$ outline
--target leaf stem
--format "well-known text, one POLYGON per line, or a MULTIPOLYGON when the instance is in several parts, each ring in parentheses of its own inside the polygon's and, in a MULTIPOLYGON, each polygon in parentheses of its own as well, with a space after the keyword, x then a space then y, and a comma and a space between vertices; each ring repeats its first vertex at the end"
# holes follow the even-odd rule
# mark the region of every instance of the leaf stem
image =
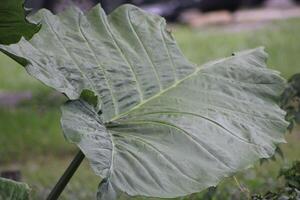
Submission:
POLYGON ((246 195, 248 200, 252 199, 251 198, 250 191, 246 188, 241 185, 237 179, 236 176, 233 176, 234 179, 237 186, 239 187, 240 191, 246 195))
POLYGON ((47 198, 47 200, 57 200, 60 195, 67 185, 74 174, 75 173, 85 157, 83 153, 79 149, 79 151, 76 155, 72 161, 69 166, 59 180, 52 190, 47 198))

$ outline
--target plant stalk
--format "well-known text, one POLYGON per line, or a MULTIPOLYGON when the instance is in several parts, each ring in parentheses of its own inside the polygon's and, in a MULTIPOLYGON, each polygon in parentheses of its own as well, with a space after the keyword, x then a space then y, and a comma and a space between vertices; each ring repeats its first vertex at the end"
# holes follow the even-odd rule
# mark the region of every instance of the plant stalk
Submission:
POLYGON ((69 166, 59 180, 52 190, 47 198, 47 200, 57 200, 60 195, 67 185, 74 174, 75 173, 82 162, 85 156, 84 155, 82 152, 83 151, 79 151, 72 161, 69 166))

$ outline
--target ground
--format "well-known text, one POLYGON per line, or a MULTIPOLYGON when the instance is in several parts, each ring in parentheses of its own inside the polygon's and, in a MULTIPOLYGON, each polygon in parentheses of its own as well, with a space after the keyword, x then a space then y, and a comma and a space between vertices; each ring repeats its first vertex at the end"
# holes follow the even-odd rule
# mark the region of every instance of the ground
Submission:
MULTIPOLYGON (((60 114, 59 105, 67 99, 28 76, 23 68, 2 54, 0 54, 0 93, 7 92, 29 92, 33 98, 17 105, 0 105, 0 171, 11 169, 21 170, 24 181, 32 187, 33 199, 44 199, 78 150, 75 146, 65 141, 60 128, 60 114)), ((191 61, 200 65, 213 59, 230 56, 232 52, 261 46, 265 46, 269 56, 268 65, 272 68, 278 70, 286 78, 300 71, 300 19, 284 20, 265 25, 256 30, 248 30, 236 32, 224 31, 220 28, 211 28, 193 29, 183 26, 171 26, 173 33, 184 53, 191 61)), ((236 178, 240 184, 252 193, 270 190, 276 187, 277 173, 280 168, 299 158, 300 153, 299 142, 300 138, 299 133, 287 134, 288 143, 280 145, 284 154, 284 158, 277 157, 277 161, 270 161, 262 164, 256 163, 255 167, 237 174, 236 178)), ((86 160, 71 181, 60 199, 76 199, 81 200, 94 199, 100 178, 95 176, 86 160)), ((227 178, 218 187, 216 199, 246 199, 247 192, 242 192, 233 178, 227 178)), ((202 194, 195 194, 185 199, 201 199, 202 194)))

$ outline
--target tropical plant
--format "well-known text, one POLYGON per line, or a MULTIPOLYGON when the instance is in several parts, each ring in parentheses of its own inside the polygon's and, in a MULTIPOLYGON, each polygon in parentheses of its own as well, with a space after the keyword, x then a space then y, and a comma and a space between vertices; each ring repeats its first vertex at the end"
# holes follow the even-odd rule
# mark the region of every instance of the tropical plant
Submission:
POLYGON ((288 120, 290 123, 289 129, 292 130, 296 124, 300 124, 300 74, 295 74, 288 80, 288 84, 286 88, 281 96, 281 107, 285 110, 287 111, 286 120, 288 120))
POLYGON ((283 177, 285 181, 285 183, 284 187, 280 187, 275 191, 268 191, 266 194, 262 195, 256 194, 252 196, 252 200, 277 200, 281 199, 296 200, 300 199, 300 161, 295 161, 289 168, 285 168, 281 169, 279 173, 279 177, 283 177))
MULTIPOLYGON (((103 178, 98 190, 98 199, 116 199, 123 193, 133 196, 162 197, 170 198, 194 193, 215 185, 222 179, 231 175, 237 171, 250 167, 255 160, 272 157, 278 143, 284 142, 284 134, 287 124, 284 119, 285 112, 281 110, 277 104, 279 97, 285 86, 285 80, 275 71, 266 68, 265 64, 267 56, 262 47, 237 53, 227 58, 208 63, 200 67, 190 63, 182 54, 162 18, 145 12, 131 5, 123 5, 107 16, 99 5, 85 14, 73 7, 58 15, 54 15, 47 10, 42 10, 27 19, 32 23, 42 25, 41 29, 30 39, 22 38, 17 44, 0 45, 0 50, 25 67, 28 73, 49 86, 65 94, 70 100, 62 108, 62 127, 67 140, 77 144, 89 161, 96 174, 103 178)), ((83 157, 79 152, 76 164, 80 163, 83 157)))

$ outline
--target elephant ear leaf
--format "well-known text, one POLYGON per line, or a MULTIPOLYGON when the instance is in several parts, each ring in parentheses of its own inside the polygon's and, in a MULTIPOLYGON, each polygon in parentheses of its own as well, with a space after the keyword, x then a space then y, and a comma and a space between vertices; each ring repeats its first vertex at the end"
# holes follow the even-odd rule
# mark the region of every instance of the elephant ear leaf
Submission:
POLYGON ((30 39, 33 35, 39 31, 40 27, 40 25, 35 24, 28 21, 27 21, 25 13, 24 4, 24 0, 2 0, 0 4, 0 44, 10 44, 18 42, 21 38, 21 37, 25 37, 26 39, 30 39))
POLYGON ((8 179, 0 178, 0 200, 29 200, 30 195, 28 194, 30 193, 30 189, 28 185, 24 183, 16 182, 8 179))
POLYGON ((249 166, 258 159, 272 156, 278 143, 284 142, 283 134, 287 125, 284 119, 285 113, 277 106, 278 97, 286 82, 274 71, 267 69, 265 63, 267 56, 262 48, 242 52, 228 58, 209 63, 201 67, 191 64, 182 54, 170 33, 166 28, 165 22, 162 18, 147 13, 133 6, 123 5, 107 16, 99 5, 85 14, 74 7, 61 14, 56 16, 46 10, 42 10, 29 19, 33 22, 41 22, 43 28, 29 41, 22 39, 18 44, 8 45, 0 45, 1 50, 25 66, 29 73, 48 85, 67 95, 71 100, 62 107, 62 125, 66 138, 79 146, 89 160, 96 174, 103 178, 99 188, 98 198, 108 200, 115 199, 123 192, 131 196, 137 195, 168 198, 187 195, 217 184, 221 179, 249 166), (95 102, 93 95, 97 95, 97 105, 93 106, 78 98, 87 93, 92 97, 91 102, 95 102))
POLYGON ((285 141, 283 137, 287 124, 284 120, 284 113, 277 104, 278 98, 285 85, 283 81, 276 72, 267 69, 264 64, 266 55, 262 49, 255 49, 229 58, 207 64, 200 68, 180 81, 175 85, 151 98, 146 102, 140 104, 126 113, 108 122, 104 122, 95 108, 82 100, 70 101, 62 107, 62 126, 66 137, 69 141, 77 144, 88 158, 95 173, 103 178, 99 188, 98 199, 109 200, 117 199, 124 192, 131 196, 141 196, 170 198, 182 196, 200 191, 210 186, 214 186, 221 180, 240 170, 248 168, 255 161, 261 158, 269 158, 274 154, 277 144, 285 141))

